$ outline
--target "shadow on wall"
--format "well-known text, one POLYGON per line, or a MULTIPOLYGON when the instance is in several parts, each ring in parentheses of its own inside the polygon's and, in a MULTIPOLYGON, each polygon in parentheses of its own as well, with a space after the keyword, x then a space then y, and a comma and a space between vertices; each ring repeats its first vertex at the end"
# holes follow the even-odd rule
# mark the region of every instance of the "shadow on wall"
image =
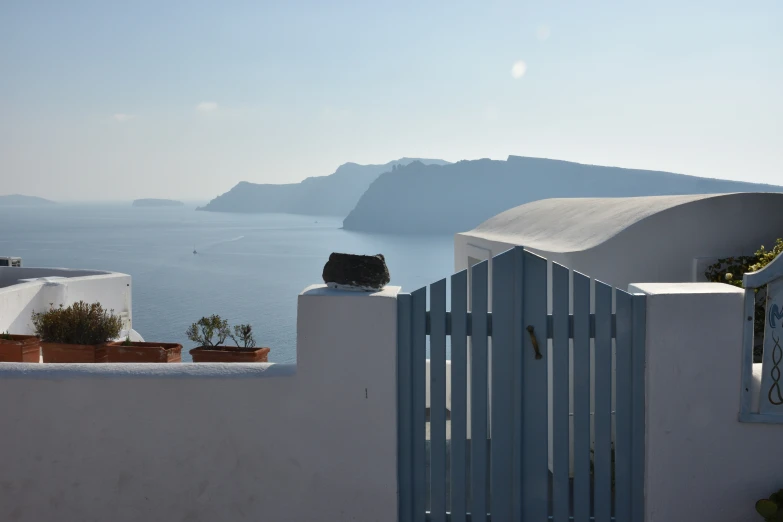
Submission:
POLYGON ((79 270, 59 268, 9 267, 0 267, 0 288, 3 288, 25 282, 24 280, 42 278, 46 277, 53 278, 69 278, 111 274, 110 272, 93 270, 79 270))

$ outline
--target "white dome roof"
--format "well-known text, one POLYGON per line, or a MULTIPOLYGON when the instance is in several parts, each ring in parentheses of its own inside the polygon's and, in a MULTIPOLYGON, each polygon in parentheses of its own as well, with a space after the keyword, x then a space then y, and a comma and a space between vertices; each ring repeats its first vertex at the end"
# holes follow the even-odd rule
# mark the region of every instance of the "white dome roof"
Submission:
POLYGON ((783 193, 735 193, 731 194, 721 194, 611 198, 563 198, 540 200, 519 206, 496 215, 463 235, 551 252, 571 252, 587 250, 603 243, 639 222, 649 217, 683 205, 693 204, 699 201, 716 198, 730 198, 740 200, 759 199, 758 204, 783 205, 783 193))

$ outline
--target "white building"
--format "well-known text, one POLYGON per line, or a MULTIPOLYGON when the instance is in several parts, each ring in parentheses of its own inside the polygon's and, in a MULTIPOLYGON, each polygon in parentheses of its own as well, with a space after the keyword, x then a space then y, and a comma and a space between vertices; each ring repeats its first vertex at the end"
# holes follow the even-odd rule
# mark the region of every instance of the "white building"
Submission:
POLYGON ((459 271, 503 252, 514 246, 523 246, 551 260, 618 288, 627 288, 632 282, 703 282, 705 268, 717 258, 754 253, 760 245, 772 246, 776 238, 783 237, 783 193, 736 193, 731 194, 610 198, 572 198, 540 200, 513 208, 495 216, 468 232, 457 234, 455 238, 455 269, 459 271))
MULTIPOLYGON (((461 271, 484 260, 489 260, 489 280, 492 280, 492 257, 520 245, 546 258, 550 263, 555 262, 615 287, 626 290, 635 282, 658 283, 703 282, 705 269, 719 258, 753 254, 762 244, 772 248, 776 238, 783 237, 783 193, 733 193, 729 194, 606 198, 564 198, 541 200, 522 205, 498 214, 470 231, 455 235, 455 271, 461 271)), ((754 364, 753 395, 757 407, 761 367, 754 364)), ((551 275, 548 284, 551 300, 551 275)), ((490 307, 492 287, 489 283, 490 307)))
POLYGON ((105 271, 56 268, 37 268, 0 266, 0 332, 8 331, 14 334, 33 334, 32 313, 45 311, 51 306, 68 306, 80 301, 101 303, 107 310, 111 310, 123 320, 123 330, 121 337, 130 336, 133 341, 143 341, 142 337, 132 329, 131 275, 105 271))

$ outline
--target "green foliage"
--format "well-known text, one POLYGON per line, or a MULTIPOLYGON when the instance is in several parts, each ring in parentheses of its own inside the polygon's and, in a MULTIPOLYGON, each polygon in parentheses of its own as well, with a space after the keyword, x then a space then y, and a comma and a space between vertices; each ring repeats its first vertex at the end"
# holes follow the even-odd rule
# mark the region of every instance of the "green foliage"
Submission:
POLYGON ((717 282, 729 284, 737 287, 742 288, 742 277, 745 273, 753 271, 749 268, 757 262, 757 256, 739 256, 720 259, 715 263, 709 266, 705 273, 706 278, 711 282, 717 282))
POLYGON ((203 347, 221 347, 228 337, 233 340, 237 347, 248 348, 255 348, 256 342, 253 335, 251 326, 245 324, 234 326, 233 333, 227 321, 217 315, 213 315, 209 317, 203 317, 197 322, 192 324, 186 332, 187 338, 203 347))
POLYGON ((721 282, 742 288, 742 277, 745 273, 758 271, 765 267, 777 257, 783 250, 783 239, 778 238, 774 247, 768 252, 763 244, 752 256, 742 256, 720 259, 714 264, 709 266, 705 273, 706 278, 712 282, 721 282))
POLYGON ((192 324, 186 332, 187 338, 196 343, 200 346, 209 347, 221 346, 230 335, 229 323, 216 314, 209 317, 203 317, 197 322, 192 324))
POLYGON ((771 251, 766 251, 763 245, 760 248, 755 254, 758 260, 757 262, 750 267, 750 271, 757 271, 762 269, 774 260, 783 250, 783 239, 778 238, 775 245, 771 251))
MULTIPOLYGON (((783 250, 783 239, 778 238, 773 248, 768 252, 763 244, 752 256, 739 256, 720 259, 714 264, 709 266, 705 273, 705 277, 712 282, 720 282, 743 288, 742 278, 745 273, 758 271, 765 267, 777 257, 783 250)), ((763 338, 765 313, 766 289, 755 289, 755 306, 754 335, 759 342, 763 338)), ((761 362, 762 347, 758 344, 754 349, 754 362, 761 362)))
POLYGON ((12 338, 9 332, 7 330, 6 332, 0 333, 0 339, 3 340, 8 340, 8 341, 12 340, 12 338))
POLYGON ((231 337, 237 347, 248 348, 253 348, 256 346, 256 342, 252 333, 252 327, 248 324, 243 324, 234 326, 234 332, 231 337))
POLYGON ((66 308, 61 305, 55 309, 52 305, 48 311, 38 313, 33 311, 32 320, 36 334, 45 342, 88 345, 95 345, 102 344, 118 337, 122 329, 122 321, 120 317, 115 315, 113 310, 105 311, 99 302, 90 304, 80 301, 66 308))
POLYGON ((755 506, 756 510, 766 522, 783 522, 783 489, 782 489, 772 494, 768 499, 762 499, 756 502, 755 506))
POLYGON ((125 346, 131 346, 132 344, 132 343, 129 336, 128 335, 124 341, 123 341, 122 345, 125 346))

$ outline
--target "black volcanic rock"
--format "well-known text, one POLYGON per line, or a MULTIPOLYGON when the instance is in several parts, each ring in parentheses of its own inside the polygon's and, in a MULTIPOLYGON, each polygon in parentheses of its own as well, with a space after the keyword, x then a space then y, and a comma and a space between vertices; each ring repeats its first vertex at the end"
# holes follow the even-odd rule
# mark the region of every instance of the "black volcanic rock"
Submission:
POLYGON ((374 256, 359 255, 339 253, 332 253, 328 261, 324 267, 322 277, 327 284, 379 290, 390 282, 390 274, 383 255, 379 254, 374 256))

